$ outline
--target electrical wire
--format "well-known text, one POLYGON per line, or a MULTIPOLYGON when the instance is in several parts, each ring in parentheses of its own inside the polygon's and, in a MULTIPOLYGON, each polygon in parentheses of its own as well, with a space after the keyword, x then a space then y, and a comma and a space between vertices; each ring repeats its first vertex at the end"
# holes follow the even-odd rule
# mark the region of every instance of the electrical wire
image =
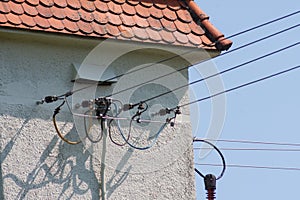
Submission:
MULTIPOLYGON (((142 83, 137 84, 132 86, 113 93, 109 95, 107 95, 107 97, 111 97, 111 96, 119 94, 138 87, 154 81, 171 75, 182 71, 187 69, 195 65, 197 65, 205 62, 209 60, 211 60, 211 58, 207 58, 199 62, 197 62, 187 66, 185 66, 172 72, 159 76, 149 80, 142 83)), ((296 24, 298 25, 295 25, 277 32, 266 36, 248 43, 234 49, 226 52, 214 58, 218 58, 220 57, 236 51, 247 47, 254 44, 270 38, 283 33, 290 30, 294 29, 300 26, 300 24, 296 24)), ((156 96, 151 98, 143 101, 148 101, 152 100, 156 98, 156 96)), ((183 86, 178 88, 179 89, 188 86, 186 85, 183 86)), ((166 94, 167 94, 173 91, 174 90, 166 92, 166 94)), ((271 56, 269 55, 265 55, 265 57, 271 56)), ((135 107, 138 104, 134 104, 135 107)), ((274 54, 277 53, 279 52, 274 52, 274 54)), ((258 58, 258 60, 261 59, 263 58, 258 58)), ((153 64, 157 64, 159 63, 155 63, 153 64)), ((187 84, 190 85, 191 83, 187 84)), ((162 96, 165 95, 164 93, 162 96)))
MULTIPOLYGON (((281 167, 265 166, 249 165, 230 164, 225 165, 228 167, 235 168, 243 168, 258 169, 275 170, 294 171, 300 171, 300 168, 296 167, 281 167)), ((218 167, 222 166, 221 164, 205 163, 195 163, 195 165, 204 166, 218 167)))
POLYGON ((194 84, 201 82, 206 80, 220 75, 226 73, 240 68, 244 66, 252 63, 263 59, 265 58, 281 52, 291 48, 300 44, 300 42, 298 42, 293 44, 277 50, 256 58, 235 66, 222 71, 206 77, 199 79, 184 85, 178 87, 172 90, 162 93, 150 98, 143 100, 143 102, 147 102, 160 97, 178 90, 194 84))
POLYGON ((253 27, 237 33, 235 34, 233 34, 227 37, 228 39, 234 37, 235 37, 242 34, 252 31, 267 25, 271 24, 275 22, 280 21, 284 19, 295 15, 300 13, 300 10, 294 12, 283 16, 269 21, 253 27))
POLYGON ((297 69, 300 68, 300 65, 275 73, 268 76, 262 77, 264 78, 257 79, 253 81, 248 82, 237 86, 223 91, 212 95, 208 96, 192 101, 191 102, 180 105, 174 108, 171 109, 174 109, 184 107, 192 104, 207 100, 213 98, 222 94, 228 93, 242 88, 259 82, 276 77, 277 76, 284 74, 297 69))
MULTIPOLYGON (((291 17, 299 13, 300 11, 297 11, 286 15, 267 22, 261 24, 239 32, 232 35, 226 38, 231 38, 251 31, 262 27, 271 24, 289 17, 291 17)), ((287 31, 295 28, 299 26, 299 24, 296 25, 288 28, 270 35, 254 41, 241 46, 232 50, 226 52, 217 56, 216 58, 226 55, 233 52, 251 45, 277 35, 287 31)), ((107 79, 102 82, 106 82, 135 72, 152 66, 156 64, 162 63, 184 55, 184 54, 192 52, 197 50, 193 50, 186 52, 181 55, 176 55, 151 64, 138 69, 127 72, 107 79)), ((58 96, 59 97, 67 96, 67 97, 75 93, 88 88, 93 87, 95 86, 93 85, 94 86, 89 86, 78 89, 77 90, 69 91, 68 92, 58 96)), ((204 62, 210 60, 210 58, 209 58, 195 64, 199 64, 204 62)), ((190 65, 188 66, 178 70, 181 71, 190 67, 192 66, 190 65)), ((45 102, 44 98, 43 100, 37 102, 37 104, 41 104, 45 102)), ((107 97, 114 95, 112 94, 108 96, 107 97)))
MULTIPOLYGON (((220 149, 210 142, 202 139, 196 138, 195 139, 194 137, 193 142, 200 142, 205 143, 209 145, 214 149, 215 149, 221 158, 222 162, 223 169, 222 170, 220 174, 216 179, 217 180, 219 180, 224 175, 226 168, 227 164, 226 164, 224 156, 220 150, 220 149)), ((201 177, 205 179, 205 175, 201 173, 198 169, 195 168, 195 170, 201 177)))
POLYGON ((53 123, 56 131, 59 137, 65 142, 69 144, 74 145, 81 143, 81 140, 75 141, 68 140, 68 139, 64 137, 62 133, 59 129, 57 125, 56 115, 60 112, 61 107, 66 103, 66 100, 64 100, 55 110, 53 115, 52 118, 53 123))
MULTIPOLYGON (((219 150, 226 151, 262 151, 279 152, 300 152, 300 149, 284 148, 219 148, 219 150)), ((206 149, 210 150, 213 148, 198 147, 194 147, 194 150, 206 149)))
POLYGON ((212 141, 221 142, 234 143, 251 144, 268 145, 285 146, 289 146, 300 147, 300 143, 290 143, 274 142, 259 141, 245 140, 237 140, 221 139, 213 139, 205 138, 205 140, 212 141))

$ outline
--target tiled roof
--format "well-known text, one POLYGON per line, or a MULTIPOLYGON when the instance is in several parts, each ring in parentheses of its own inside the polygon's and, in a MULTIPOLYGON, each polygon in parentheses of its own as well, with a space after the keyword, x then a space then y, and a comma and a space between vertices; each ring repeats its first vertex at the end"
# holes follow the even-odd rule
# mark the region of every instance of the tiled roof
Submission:
POLYGON ((216 48, 220 50, 226 50, 231 46, 231 42, 222 35, 208 20, 207 15, 191 0, 2 0, 0 3, 0 26, 34 30, 83 36, 106 38, 113 38, 123 40, 128 40, 155 43, 168 44, 192 47, 216 48), (211 46, 212 42, 215 45, 211 46))

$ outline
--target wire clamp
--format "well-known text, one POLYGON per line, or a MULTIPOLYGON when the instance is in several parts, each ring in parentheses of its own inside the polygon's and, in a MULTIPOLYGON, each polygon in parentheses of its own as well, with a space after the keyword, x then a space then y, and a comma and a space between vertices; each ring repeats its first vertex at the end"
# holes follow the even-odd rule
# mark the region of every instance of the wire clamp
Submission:
POLYGON ((170 118, 168 118, 166 120, 166 122, 171 124, 169 125, 172 127, 176 126, 175 125, 175 122, 177 115, 181 114, 180 107, 178 106, 174 109, 168 109, 167 107, 166 111, 167 115, 169 112, 170 114, 172 110, 174 114, 174 116, 170 118))

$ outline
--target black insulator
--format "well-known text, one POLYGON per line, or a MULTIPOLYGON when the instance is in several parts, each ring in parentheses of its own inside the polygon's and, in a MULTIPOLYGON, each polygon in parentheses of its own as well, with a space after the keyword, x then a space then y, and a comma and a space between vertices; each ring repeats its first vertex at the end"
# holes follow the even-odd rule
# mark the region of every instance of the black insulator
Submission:
POLYGON ((208 174, 204 177, 205 189, 207 190, 211 190, 211 189, 215 190, 216 188, 216 177, 212 174, 208 174))
POLYGON ((170 126, 173 127, 175 126, 175 123, 174 122, 170 122, 170 126))
POLYGON ((45 102, 47 103, 51 103, 58 100, 58 97, 54 96, 46 96, 44 99, 45 102))
POLYGON ((133 104, 124 104, 123 107, 123 111, 127 111, 132 109, 134 107, 133 104))
POLYGON ((81 106, 84 107, 89 107, 90 105, 90 101, 86 100, 84 100, 83 102, 82 100, 81 106))

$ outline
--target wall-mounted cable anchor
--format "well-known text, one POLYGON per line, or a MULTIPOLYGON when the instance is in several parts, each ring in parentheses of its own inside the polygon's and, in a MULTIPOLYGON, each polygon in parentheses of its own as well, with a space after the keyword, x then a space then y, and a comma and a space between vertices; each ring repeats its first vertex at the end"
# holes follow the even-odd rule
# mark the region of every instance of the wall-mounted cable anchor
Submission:
POLYGON ((217 151, 220 156, 222 160, 223 168, 219 176, 217 178, 216 176, 212 174, 208 174, 204 176, 199 170, 195 168, 196 173, 202 177, 204 179, 205 189, 207 192, 207 199, 209 200, 213 200, 215 199, 216 181, 223 177, 226 167, 225 159, 221 151, 213 144, 205 140, 201 139, 194 138, 193 141, 194 142, 202 142, 207 144, 211 146, 217 151))
POLYGON ((73 93, 74 92, 70 91, 68 92, 67 92, 64 94, 57 96, 55 95, 51 96, 47 96, 42 99, 41 100, 36 102, 37 106, 38 105, 45 103, 50 103, 54 102, 58 100, 63 100, 67 97, 71 96, 73 93))
POLYGON ((175 109, 169 109, 167 110, 166 108, 166 112, 167 114, 172 112, 170 111, 173 111, 174 115, 173 117, 169 118, 166 119, 166 122, 170 124, 171 127, 174 127, 175 126, 175 122, 177 115, 181 114, 180 107, 177 106, 175 109))

